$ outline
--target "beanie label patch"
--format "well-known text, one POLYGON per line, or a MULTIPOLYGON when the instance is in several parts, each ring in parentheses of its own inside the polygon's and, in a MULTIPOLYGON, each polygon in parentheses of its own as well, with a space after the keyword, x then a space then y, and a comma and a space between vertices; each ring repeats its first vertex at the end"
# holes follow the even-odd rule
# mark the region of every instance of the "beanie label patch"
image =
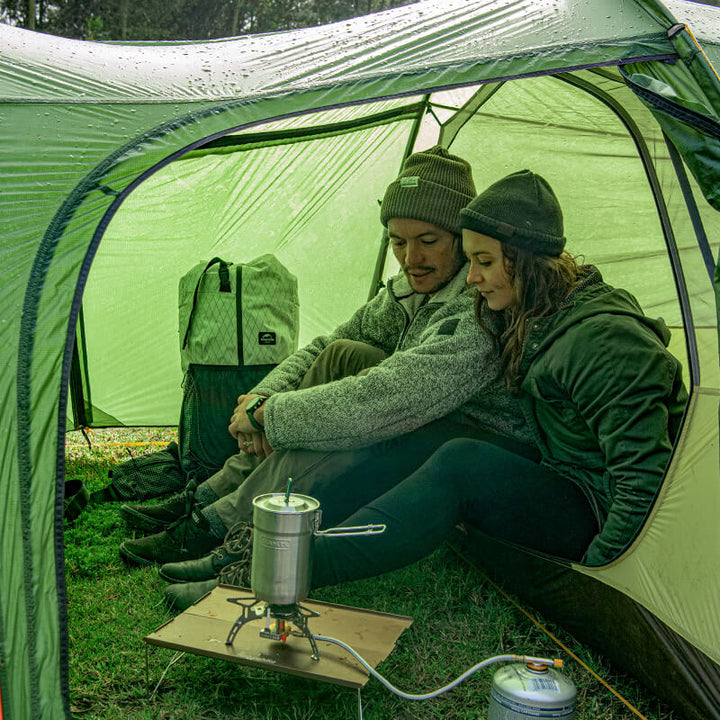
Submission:
POLYGON ((419 176, 407 176, 399 178, 401 187, 418 187, 419 183, 419 176))
POLYGON ((514 235, 516 231, 515 227, 509 224, 502 221, 497 221, 497 231, 505 237, 510 239, 514 235))

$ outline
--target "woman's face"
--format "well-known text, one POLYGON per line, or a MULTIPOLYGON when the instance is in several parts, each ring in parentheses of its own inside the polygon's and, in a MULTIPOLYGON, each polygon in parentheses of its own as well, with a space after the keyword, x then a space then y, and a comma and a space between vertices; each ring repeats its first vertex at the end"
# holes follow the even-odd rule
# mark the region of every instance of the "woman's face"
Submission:
POLYGON ((468 284, 474 285, 487 302, 489 308, 496 311, 504 310, 516 300, 510 278, 507 273, 501 243, 497 240, 486 235, 471 230, 463 229, 463 250, 470 262, 470 268, 467 279, 468 284))

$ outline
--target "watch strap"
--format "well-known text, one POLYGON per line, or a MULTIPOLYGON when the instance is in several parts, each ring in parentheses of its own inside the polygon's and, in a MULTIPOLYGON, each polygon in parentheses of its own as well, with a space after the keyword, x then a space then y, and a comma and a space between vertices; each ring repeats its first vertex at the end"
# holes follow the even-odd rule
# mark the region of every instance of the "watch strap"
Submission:
POLYGON ((264 427, 254 418, 254 413, 258 408, 262 406, 267 399, 267 397, 259 396, 252 400, 246 408, 247 415, 250 423, 254 428, 260 432, 264 432, 264 427))

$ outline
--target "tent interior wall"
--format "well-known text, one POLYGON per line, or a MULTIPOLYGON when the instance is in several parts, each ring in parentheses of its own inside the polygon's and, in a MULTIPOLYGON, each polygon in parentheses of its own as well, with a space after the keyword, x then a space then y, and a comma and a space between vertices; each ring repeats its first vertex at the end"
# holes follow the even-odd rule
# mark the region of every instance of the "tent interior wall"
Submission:
MULTIPOLYGON (((610 283, 632 290, 647 312, 663 317, 674 332, 673 350, 689 373, 683 315, 676 286, 679 281, 694 288, 695 331, 714 343, 715 322, 713 293, 679 182, 660 129, 616 73, 584 71, 570 76, 532 78, 502 83, 479 106, 455 128, 455 119, 475 96, 475 87, 438 94, 425 105, 421 98, 336 109, 273 123, 233 135, 234 142, 194 151, 161 168, 129 194, 110 221, 94 260, 83 298, 82 324, 79 335, 87 405, 86 426, 177 424, 181 387, 176 318, 177 280, 191 265, 218 254, 239 263, 271 251, 298 275, 301 298, 301 344, 339 324, 374 291, 374 279, 356 269, 372 267, 386 250, 377 216, 378 200, 400 165, 418 115, 426 109, 415 151, 439 141, 472 162, 478 189, 517 169, 528 167, 548 178, 564 205, 570 251, 598 265, 610 283), (682 265, 682 276, 675 278, 647 172, 656 172, 676 244, 682 265), (603 102, 571 82, 576 77, 632 110, 638 137, 634 140, 616 114, 603 102), (642 142, 651 164, 645 168, 635 143, 642 142), (339 299, 333 279, 342 278, 344 292, 339 299), (343 124, 350 129, 317 132, 343 124), (614 178, 626 178, 620 193, 614 178), (128 336, 136 352, 128 352, 128 336), (331 267, 321 260, 332 256, 331 267)), ((689 179, 708 236, 715 239, 719 220, 689 179)), ((398 270, 393 258, 381 258, 386 277, 398 270)))

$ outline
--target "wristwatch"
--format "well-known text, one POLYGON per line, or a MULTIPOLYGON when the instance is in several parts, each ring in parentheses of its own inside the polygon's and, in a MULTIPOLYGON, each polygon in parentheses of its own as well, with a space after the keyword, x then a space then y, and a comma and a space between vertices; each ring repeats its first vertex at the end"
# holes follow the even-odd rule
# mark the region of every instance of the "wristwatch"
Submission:
POLYGON ((264 396, 257 396, 250 401, 246 407, 246 410, 250 424, 261 433, 264 432, 264 427, 254 418, 254 413, 268 398, 264 396))

